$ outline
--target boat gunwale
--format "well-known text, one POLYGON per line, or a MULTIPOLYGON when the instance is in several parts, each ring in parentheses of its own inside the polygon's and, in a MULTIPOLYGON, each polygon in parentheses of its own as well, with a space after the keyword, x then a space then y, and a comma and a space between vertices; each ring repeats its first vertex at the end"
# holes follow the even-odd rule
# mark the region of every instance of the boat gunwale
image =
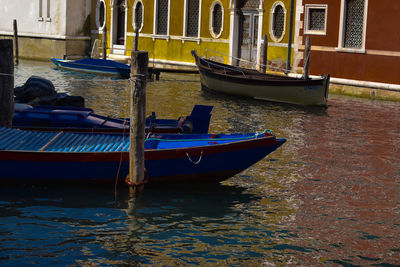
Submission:
MULTIPOLYGON (((217 144, 198 146, 177 148, 155 149, 145 149, 145 158, 146 160, 178 158, 186 156, 186 153, 195 152, 199 153, 193 156, 217 154, 217 153, 233 151, 249 149, 264 146, 270 146, 279 144, 283 139, 279 139, 272 135, 242 140, 240 140, 228 143, 217 144), (179 157, 168 155, 176 155, 178 154, 183 154, 179 157), (271 143, 269 140, 274 140, 277 142, 271 143)), ((99 161, 99 157, 108 161, 120 160, 121 155, 122 153, 124 158, 129 158, 129 151, 72 151, 24 150, 0 150, 0 160, 8 161, 17 161, 21 160, 26 161, 42 161, 42 159, 33 158, 29 155, 41 155, 41 157, 53 157, 47 159, 50 161, 79 161, 79 158, 83 158, 88 157, 89 159, 82 162, 99 161), (25 155, 26 160, 23 159, 25 155)))

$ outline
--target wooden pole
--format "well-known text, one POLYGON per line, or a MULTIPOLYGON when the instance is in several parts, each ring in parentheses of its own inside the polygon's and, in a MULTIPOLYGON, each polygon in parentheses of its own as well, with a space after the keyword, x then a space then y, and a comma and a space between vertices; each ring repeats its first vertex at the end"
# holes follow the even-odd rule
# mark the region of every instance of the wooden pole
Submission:
POLYGON ((139 33, 139 27, 140 26, 136 25, 135 30, 135 34, 133 47, 133 51, 138 51, 138 47, 139 33))
POLYGON ((12 120, 14 112, 14 74, 13 51, 13 42, 10 38, 6 40, 0 40, 0 127, 12 127, 12 120))
POLYGON ((18 34, 17 21, 15 18, 13 21, 14 37, 15 56, 15 64, 17 65, 19 62, 19 56, 18 39, 18 34))
POLYGON ((304 59, 303 74, 304 79, 309 79, 309 66, 310 54, 311 48, 310 37, 308 36, 307 35, 306 39, 304 55, 304 59))
POLYGON ((145 122, 146 106, 146 77, 148 69, 148 62, 149 60, 147 51, 132 51, 131 60, 131 96, 130 119, 130 133, 129 180, 131 187, 131 193, 133 193, 136 187, 143 185, 144 181, 145 168, 144 161, 145 122))
POLYGON ((106 59, 107 57, 107 29, 106 24, 103 29, 103 59, 106 59))
POLYGON ((263 42, 261 46, 261 66, 260 71, 263 73, 265 73, 267 69, 267 58, 268 44, 268 40, 267 35, 264 35, 263 38, 263 42))

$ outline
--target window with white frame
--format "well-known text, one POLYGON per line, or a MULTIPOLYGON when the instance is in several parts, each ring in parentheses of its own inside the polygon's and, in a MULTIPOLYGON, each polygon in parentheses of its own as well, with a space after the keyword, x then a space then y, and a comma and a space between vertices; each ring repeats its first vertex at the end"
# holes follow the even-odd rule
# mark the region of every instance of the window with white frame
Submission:
POLYGON ((279 1, 273 5, 271 9, 270 22, 270 33, 271 39, 275 42, 279 42, 283 39, 285 31, 286 23, 286 10, 283 3, 279 1))
POLYGON ((186 3, 185 16, 185 36, 190 37, 198 37, 199 29, 199 18, 200 4, 200 0, 186 0, 185 5, 186 3))
POLYGON ((155 19, 156 17, 155 24, 155 34, 160 35, 168 35, 168 31, 169 9, 169 0, 155 0, 155 13, 156 11, 155 19))
POLYGON ((210 29, 211 35, 215 38, 219 38, 223 30, 223 15, 224 15, 223 11, 223 7, 220 1, 214 1, 211 7, 210 14, 210 29))
POLYGON ((368 0, 341 0, 340 28, 339 33, 338 51, 350 52, 355 53, 365 53, 365 48, 366 30, 367 20, 368 0))
POLYGON ((139 31, 142 29, 143 25, 144 12, 144 8, 143 4, 141 0, 137 0, 139 1, 136 1, 133 7, 133 26, 134 30, 138 29, 139 31))
POLYGON ((100 0, 97 2, 96 9, 96 24, 97 28, 101 30, 102 29, 104 28, 106 19, 106 6, 104 0, 100 0))
POLYGON ((315 5, 311 4, 305 6, 305 14, 304 29, 304 33, 307 34, 325 35, 326 33, 327 14, 328 6, 326 5, 315 5))

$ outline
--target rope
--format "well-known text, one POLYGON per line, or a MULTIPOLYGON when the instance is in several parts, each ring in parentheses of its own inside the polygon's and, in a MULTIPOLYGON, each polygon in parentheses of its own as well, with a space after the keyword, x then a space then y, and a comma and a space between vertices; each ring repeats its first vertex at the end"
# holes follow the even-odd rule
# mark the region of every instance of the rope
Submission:
POLYGON ((188 153, 186 151, 186 155, 190 162, 196 165, 199 164, 202 158, 203 152, 203 150, 202 150, 199 158, 198 161, 194 162, 190 157, 188 153))
MULTIPOLYGON (((261 66, 275 70, 280 70, 286 72, 286 70, 285 68, 273 67, 273 65, 266 65, 255 62, 250 61, 243 59, 228 55, 218 51, 210 49, 206 49, 205 52, 207 58, 207 51, 211 51, 225 56, 230 57, 237 60, 241 61, 246 62, 252 65, 261 66)), ((291 70, 291 71, 288 72, 291 73, 297 73, 291 70)))

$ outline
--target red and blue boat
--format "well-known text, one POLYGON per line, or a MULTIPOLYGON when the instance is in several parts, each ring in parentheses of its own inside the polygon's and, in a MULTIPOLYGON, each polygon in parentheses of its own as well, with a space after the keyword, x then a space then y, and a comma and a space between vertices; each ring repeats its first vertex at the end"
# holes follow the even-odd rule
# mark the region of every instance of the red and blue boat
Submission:
MULTIPOLYGON (((13 127, 21 129, 30 130, 52 131, 57 130, 81 132, 125 132, 129 131, 130 122, 129 119, 108 117, 97 114, 95 114, 93 110, 88 108, 70 107, 36 106, 22 109, 15 109, 13 120, 13 127)), ((208 132, 213 106, 205 105, 195 105, 192 110, 191 114, 185 117, 181 116, 176 119, 163 119, 157 118, 154 112, 150 116, 146 118, 146 131, 154 133, 206 133, 208 132)))
MULTIPOLYGON (((105 133, 43 132, 4 128, 0 128, 0 182, 23 183, 74 183, 115 183, 116 179, 127 177, 129 166, 129 134, 105 133)), ((269 130, 259 133, 237 134, 154 134, 145 140, 145 159, 146 177, 150 183, 171 182, 218 182, 229 178, 253 165, 281 146, 287 140, 276 138, 269 130)))
POLYGON ((109 76, 114 76, 122 78, 129 78, 131 70, 129 65, 125 64, 112 60, 105 59, 87 58, 82 59, 78 60, 66 60, 54 58, 51 58, 51 60, 59 69, 71 71, 81 72, 91 74, 109 76))

